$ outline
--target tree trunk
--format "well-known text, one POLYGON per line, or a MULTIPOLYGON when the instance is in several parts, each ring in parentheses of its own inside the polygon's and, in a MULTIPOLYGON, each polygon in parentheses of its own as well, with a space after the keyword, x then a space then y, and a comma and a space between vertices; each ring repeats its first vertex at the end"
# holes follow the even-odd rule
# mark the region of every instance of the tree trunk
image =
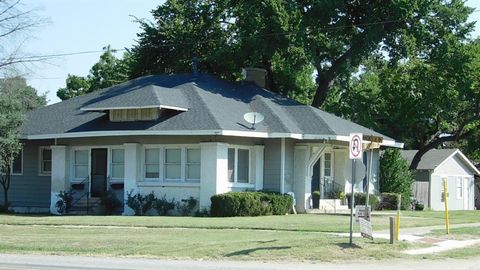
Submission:
POLYGON ((8 211, 9 202, 8 201, 8 189, 5 189, 4 187, 4 200, 3 205, 2 207, 4 211, 8 211))
POLYGON ((420 161, 421 161, 422 156, 430 150, 434 148, 433 147, 429 148, 426 146, 427 147, 423 147, 420 149, 418 151, 414 156, 411 163, 409 167, 409 170, 416 170, 420 161))
POLYGON ((323 76, 319 74, 318 82, 318 86, 312 102, 312 106, 317 108, 321 106, 325 101, 326 100, 328 91, 333 84, 333 78, 328 76, 323 75, 323 76))

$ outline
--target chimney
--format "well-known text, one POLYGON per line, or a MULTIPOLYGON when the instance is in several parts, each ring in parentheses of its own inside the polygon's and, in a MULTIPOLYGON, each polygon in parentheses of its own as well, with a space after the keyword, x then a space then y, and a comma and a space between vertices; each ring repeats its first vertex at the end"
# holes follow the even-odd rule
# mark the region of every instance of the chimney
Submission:
POLYGON ((258 86, 262 88, 266 88, 266 80, 267 72, 265 69, 249 67, 243 69, 243 73, 245 76, 245 81, 253 82, 258 86))

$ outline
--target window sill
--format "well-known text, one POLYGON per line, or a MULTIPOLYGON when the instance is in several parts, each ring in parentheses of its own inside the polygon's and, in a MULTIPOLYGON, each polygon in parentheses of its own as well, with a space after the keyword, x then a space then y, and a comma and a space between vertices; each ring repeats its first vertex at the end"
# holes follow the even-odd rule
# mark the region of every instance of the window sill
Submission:
POLYGON ((250 183, 233 183, 229 182, 227 185, 228 188, 255 188, 255 185, 250 183))
POLYGON ((142 182, 138 182, 138 186, 141 187, 199 187, 201 183, 197 182, 182 182, 178 181, 174 182, 170 181, 171 182, 162 182, 154 181, 156 182, 150 181, 140 181, 142 182))
POLYGON ((39 174, 38 175, 38 176, 43 177, 50 177, 51 175, 52 174, 41 173, 39 174))
POLYGON ((124 183, 124 180, 122 179, 111 179, 110 178, 109 183, 113 184, 124 183))

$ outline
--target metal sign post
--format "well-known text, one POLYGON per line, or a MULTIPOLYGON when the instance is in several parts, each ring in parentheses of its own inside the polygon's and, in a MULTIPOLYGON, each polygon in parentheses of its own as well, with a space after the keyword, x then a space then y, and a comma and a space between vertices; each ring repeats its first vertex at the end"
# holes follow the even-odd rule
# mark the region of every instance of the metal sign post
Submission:
POLYGON ((363 135, 360 133, 350 133, 349 154, 349 158, 352 159, 352 170, 351 189, 350 212, 350 230, 349 245, 352 246, 353 244, 353 216, 355 195, 354 193, 355 191, 354 186, 355 188, 356 165, 356 160, 362 158, 363 146, 363 135))

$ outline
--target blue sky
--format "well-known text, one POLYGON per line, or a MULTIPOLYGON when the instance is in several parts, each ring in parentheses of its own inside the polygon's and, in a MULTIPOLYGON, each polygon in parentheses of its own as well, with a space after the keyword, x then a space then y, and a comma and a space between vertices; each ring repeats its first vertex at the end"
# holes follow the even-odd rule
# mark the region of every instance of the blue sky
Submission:
MULTIPOLYGON (((109 45, 113 48, 121 48, 130 47, 134 42, 137 34, 140 30, 138 25, 130 15, 140 18, 152 20, 150 11, 165 1, 136 0, 24 0, 25 5, 38 8, 37 15, 48 18, 49 23, 37 29, 33 36, 23 47, 23 51, 32 55, 46 55, 101 50, 104 46, 109 45)), ((55 94, 58 89, 65 86, 65 80, 68 74, 86 75, 93 64, 98 61, 99 53, 60 57, 52 59, 47 63, 36 64, 30 67, 25 76, 30 84, 41 93, 47 93, 48 103, 55 103, 59 101, 55 94)), ((466 4, 480 10, 480 0, 468 0, 466 4)), ((480 21, 480 16, 480 12, 474 12, 471 17, 472 21, 480 21)), ((480 22, 479 23, 473 36, 480 36, 480 22)))

